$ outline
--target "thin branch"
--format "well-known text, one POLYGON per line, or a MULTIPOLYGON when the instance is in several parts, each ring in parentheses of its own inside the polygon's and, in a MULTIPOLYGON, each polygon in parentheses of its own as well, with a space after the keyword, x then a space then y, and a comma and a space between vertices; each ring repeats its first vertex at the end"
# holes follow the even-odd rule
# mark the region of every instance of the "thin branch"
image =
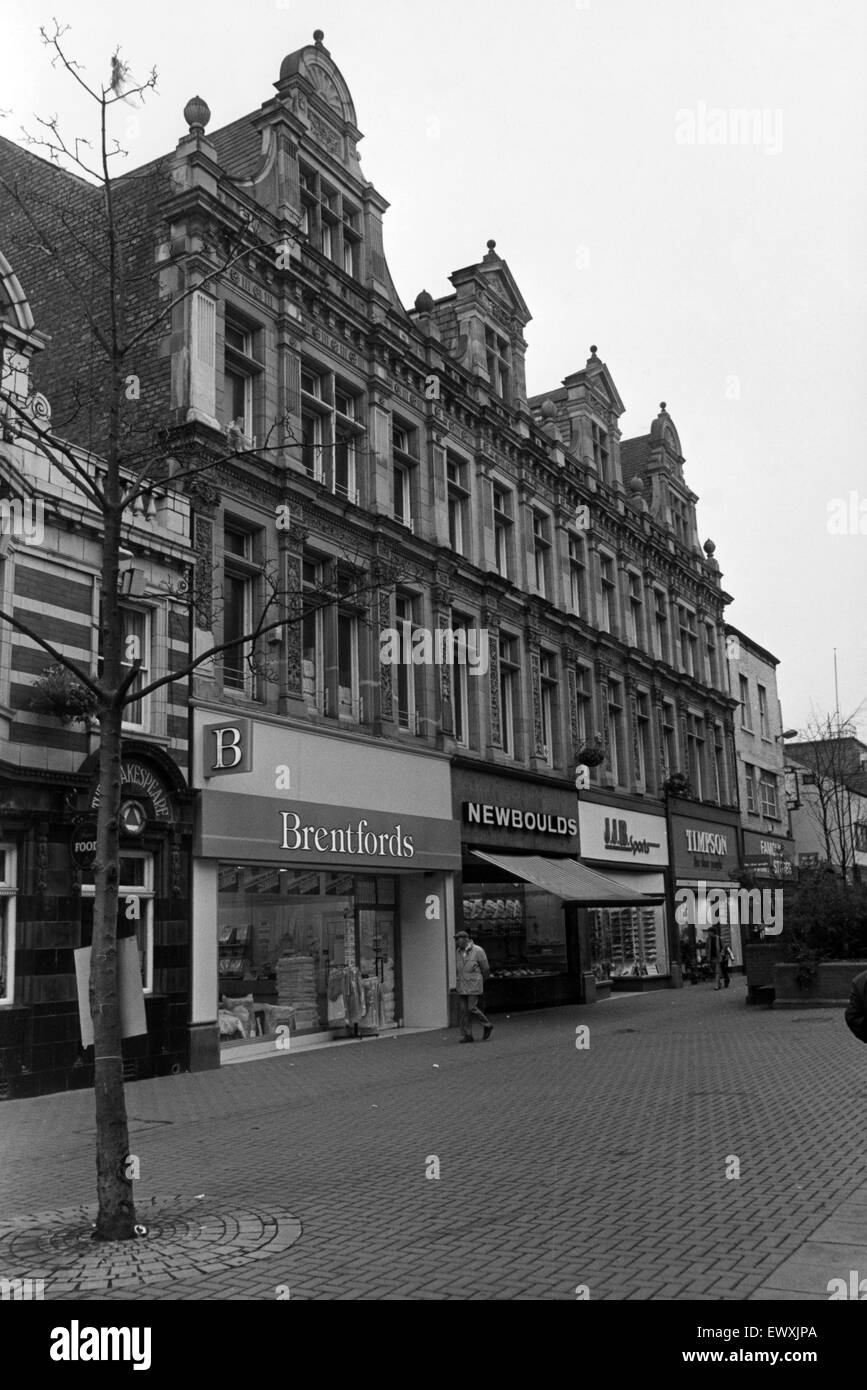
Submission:
POLYGON ((33 641, 67 669, 98 698, 101 703, 107 699, 107 692, 90 677, 85 674, 74 664, 72 660, 61 653, 53 645, 43 638, 28 625, 0 608, 0 620, 5 620, 14 628, 33 641))

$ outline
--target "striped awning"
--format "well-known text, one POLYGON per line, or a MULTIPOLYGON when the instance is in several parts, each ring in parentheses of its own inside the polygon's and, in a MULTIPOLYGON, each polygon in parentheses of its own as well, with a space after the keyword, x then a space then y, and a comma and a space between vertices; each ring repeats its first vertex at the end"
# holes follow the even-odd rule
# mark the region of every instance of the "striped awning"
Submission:
POLYGON ((496 855, 474 850, 475 856, 497 867, 514 878, 522 879, 566 901, 576 902, 586 906, 648 906, 664 902, 664 894, 648 894, 631 889, 572 858, 554 860, 535 855, 500 854, 496 855))

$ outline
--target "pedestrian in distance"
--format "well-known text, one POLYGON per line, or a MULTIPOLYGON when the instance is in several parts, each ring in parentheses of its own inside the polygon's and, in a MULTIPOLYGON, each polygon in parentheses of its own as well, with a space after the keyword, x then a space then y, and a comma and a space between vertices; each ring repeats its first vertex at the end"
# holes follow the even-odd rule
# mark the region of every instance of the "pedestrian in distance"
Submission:
POLYGON ((720 969, 724 986, 727 989, 730 984, 730 968, 734 961, 734 954, 730 944, 726 943, 723 947, 720 956, 720 969))
POLYGON ((707 934, 707 961, 713 973, 714 985, 715 990, 721 990, 721 956, 722 950, 720 929, 719 924, 709 926, 707 934))
POLYGON ((867 1044, 867 970, 852 979, 849 1002, 845 1011, 845 1021, 850 1030, 858 1040, 867 1044))
POLYGON ((485 951, 473 942, 466 930, 461 930, 455 934, 456 950, 456 985, 459 1008, 458 1022, 462 1035, 459 1041, 463 1043, 475 1042, 473 1034, 473 1020, 478 1019, 483 1026, 483 1040, 488 1041, 493 1031, 493 1026, 483 1012, 484 985, 490 975, 490 968, 485 951))

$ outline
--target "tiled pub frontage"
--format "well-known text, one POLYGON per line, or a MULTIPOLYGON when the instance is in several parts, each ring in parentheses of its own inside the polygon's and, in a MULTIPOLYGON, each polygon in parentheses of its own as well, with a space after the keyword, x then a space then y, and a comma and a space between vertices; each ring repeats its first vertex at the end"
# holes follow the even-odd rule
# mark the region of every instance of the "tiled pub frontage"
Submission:
MULTIPOLYGON (((86 1000, 87 974, 79 981, 75 959, 90 945, 93 917, 93 857, 99 788, 96 756, 90 755, 77 773, 47 773, 37 769, 0 771, 3 810, 0 831, 0 906, 3 916, 3 940, 15 950, 2 960, 0 1001, 0 1088, 5 1099, 92 1086, 94 1046, 85 1042, 81 1016, 90 1017, 86 1000), (17 981, 14 1000, 5 983, 17 981)), ((140 974, 147 1031, 122 1039, 125 1078, 137 1079, 186 1068, 189 1001, 189 850, 191 839, 191 802, 182 773, 162 748, 125 739, 121 764, 122 788, 118 936, 136 941, 130 956, 140 974), (125 904, 135 897, 138 917, 127 921, 125 904)))

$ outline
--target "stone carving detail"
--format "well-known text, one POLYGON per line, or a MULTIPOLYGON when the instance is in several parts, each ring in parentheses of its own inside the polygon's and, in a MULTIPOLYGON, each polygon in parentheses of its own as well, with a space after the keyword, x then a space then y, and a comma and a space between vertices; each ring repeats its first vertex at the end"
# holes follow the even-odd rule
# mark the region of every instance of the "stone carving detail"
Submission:
MULTIPOLYGON (((380 661, 380 684, 381 718, 385 721, 394 721, 394 712, 392 669, 390 663, 380 661)), ((392 626, 391 615, 391 596, 388 590, 380 590, 378 600, 379 627, 380 632, 392 626)), ((412 679, 412 668, 407 675, 412 679)))
POLYGON ((170 891, 172 897, 180 897, 182 890, 181 886, 182 876, 181 851, 175 835, 173 834, 170 846, 170 891))
POLYGON ((540 758, 545 756, 544 732, 542 722, 541 691, 541 679, 540 656, 538 647, 533 646, 530 651, 531 681, 532 686, 534 741, 535 755, 540 758))
POLYGON ((497 747, 502 747, 502 731, 500 697, 499 668, 499 637, 497 628, 489 628, 489 683, 491 722, 491 743, 497 747))
MULTIPOLYGON (((640 780, 639 774, 642 770, 639 741, 639 729, 637 696, 633 687, 630 694, 630 711, 632 730, 633 762, 633 777, 636 781, 640 780)), ((647 771, 646 767, 643 771, 645 786, 647 782, 647 771)))
POLYGON ((577 680, 574 665, 571 661, 567 669, 567 694, 569 713, 571 743, 574 757, 580 747, 580 738, 577 699, 577 680))
POLYGON ((654 703, 656 714, 657 736, 660 764, 660 791, 664 780, 675 770, 667 766, 664 735, 664 716, 661 693, 654 691, 654 703))
POLYGON ((194 591, 195 625, 202 630, 211 630, 213 622, 213 521, 198 515, 195 519, 194 547, 196 558, 194 591))
POLYGON ((35 882, 37 895, 43 895, 47 892, 48 884, 48 843, 46 835, 40 835, 37 840, 36 849, 36 869, 35 882))
MULTIPOLYGON (((440 679, 442 722, 443 733, 454 734, 454 716, 452 698, 452 675, 450 662, 444 660, 440 667, 440 679)), ((440 630, 451 630, 451 620, 450 613, 439 611, 437 620, 440 630)), ((446 652, 450 649, 447 645, 448 639, 444 637, 442 651, 446 652)))
POLYGON ((312 132, 317 141, 331 153, 337 156, 341 154, 341 142, 339 137, 325 122, 314 116, 310 122, 312 132))
MULTIPOLYGON (((608 782, 613 782, 611 774, 611 734, 609 714, 609 689, 607 681, 607 670, 604 666, 600 674, 599 695, 600 703, 603 741, 607 756, 607 764, 605 770, 605 775, 608 782)), ((603 663, 597 663, 597 668, 603 663)))
POLYGON ((285 583, 287 620, 286 629, 286 682, 287 694, 292 697, 301 698, 303 694, 302 641, 303 588, 302 583, 302 558, 298 555, 286 553, 286 579, 285 583))

